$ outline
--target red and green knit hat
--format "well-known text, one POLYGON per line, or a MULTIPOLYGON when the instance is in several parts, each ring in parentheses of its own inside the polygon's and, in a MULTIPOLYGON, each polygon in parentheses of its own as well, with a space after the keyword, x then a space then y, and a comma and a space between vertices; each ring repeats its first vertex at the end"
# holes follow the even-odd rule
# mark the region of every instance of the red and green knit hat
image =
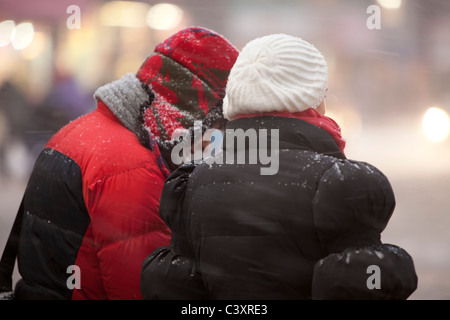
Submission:
POLYGON ((162 171, 167 177, 169 173, 163 162, 160 150, 169 151, 176 141, 172 141, 172 136, 176 129, 192 129, 196 120, 203 120, 208 113, 224 98, 226 85, 229 73, 238 55, 238 50, 227 40, 222 36, 208 29, 197 27, 191 27, 179 31, 156 47, 153 53, 145 61, 136 74, 130 72, 117 80, 98 88, 94 94, 95 99, 99 102, 105 103, 126 128, 135 133, 142 144, 150 148, 154 153, 162 171))
POLYGON ((143 83, 147 84, 154 95, 152 103, 145 109, 143 118, 145 126, 153 139, 162 142, 170 141, 173 132, 178 129, 188 129, 194 126, 194 121, 203 119, 206 115, 224 96, 228 75, 238 55, 238 50, 227 40, 222 36, 208 29, 197 27, 189 27, 178 32, 155 47, 154 53, 147 58, 135 76, 143 83))

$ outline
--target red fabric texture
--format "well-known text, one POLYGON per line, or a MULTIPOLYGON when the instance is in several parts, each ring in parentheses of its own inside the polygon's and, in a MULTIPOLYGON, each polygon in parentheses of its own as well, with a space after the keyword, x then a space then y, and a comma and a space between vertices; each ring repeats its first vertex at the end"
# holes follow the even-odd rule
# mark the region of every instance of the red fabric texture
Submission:
POLYGON ((155 249, 170 243, 170 231, 159 216, 159 201, 165 178, 161 171, 151 150, 142 146, 135 135, 124 127, 109 109, 100 101, 96 110, 72 122, 58 132, 46 146, 69 156, 78 164, 82 173, 84 199, 91 221, 78 253, 75 265, 80 266, 81 278, 81 289, 74 289, 72 299, 142 299, 140 291, 140 272, 143 260, 155 249))
POLYGON ((229 71, 232 67, 238 55, 238 50, 227 40, 222 36, 208 29, 196 27, 192 27, 180 31, 169 38, 160 44, 155 48, 155 52, 163 54, 187 68, 216 91, 221 99, 225 94, 225 87, 229 71), (219 71, 226 71, 224 73, 219 71))
POLYGON ((310 108, 304 111, 292 113, 288 112, 278 112, 260 113, 240 115, 235 119, 241 118, 245 118, 263 116, 277 116, 291 118, 296 118, 305 121, 318 127, 328 132, 333 138, 343 154, 345 155, 344 148, 345 150, 346 142, 343 138, 341 133, 341 129, 339 126, 332 118, 322 115, 316 110, 312 108, 310 108))
POLYGON ((226 39, 213 31, 203 28, 194 27, 181 30, 157 46, 153 54, 147 58, 136 74, 137 78, 148 85, 155 94, 155 98, 151 106, 145 110, 144 123, 150 132, 152 138, 164 141, 170 141, 174 130, 193 127, 193 121, 203 119, 206 115, 225 96, 225 88, 229 72, 238 55, 238 50, 226 39))
POLYGON ((151 106, 145 106, 144 123, 150 132, 151 150, 141 145, 135 134, 125 128, 122 124, 103 102, 99 101, 96 110, 68 124, 49 140, 47 147, 59 151, 75 161, 81 169, 83 196, 91 221, 78 252, 76 263, 81 272, 81 289, 74 289, 72 299, 142 299, 139 282, 142 262, 154 249, 170 244, 170 231, 159 216, 159 202, 167 172, 155 140, 167 141, 175 129, 191 127, 194 120, 201 120, 223 98, 229 71, 237 58, 238 52, 225 38, 209 30, 195 27, 182 30, 156 47, 154 53, 143 63, 136 76, 154 92, 155 98, 151 106))

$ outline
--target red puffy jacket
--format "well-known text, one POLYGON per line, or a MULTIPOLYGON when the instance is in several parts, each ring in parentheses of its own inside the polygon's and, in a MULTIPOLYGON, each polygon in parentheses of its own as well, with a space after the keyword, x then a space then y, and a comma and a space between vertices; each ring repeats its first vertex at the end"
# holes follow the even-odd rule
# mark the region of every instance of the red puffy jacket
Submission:
POLYGON ((129 74, 96 90, 97 109, 65 126, 49 142, 37 160, 24 195, 18 263, 22 279, 16 284, 15 295, 18 299, 142 299, 139 284, 142 262, 155 248, 170 244, 170 232, 158 214, 159 202, 165 178, 169 175, 171 136, 177 128, 190 128, 195 121, 203 119, 223 97, 227 76, 239 52, 225 38, 207 29, 192 27, 181 30, 156 47, 154 53, 148 57, 136 75, 129 74))
POLYGON ((25 214, 22 227, 22 234, 21 247, 19 251, 19 266, 23 279, 16 287, 16 297, 21 298, 66 298, 79 299, 140 299, 139 278, 142 261, 154 248, 169 243, 170 232, 158 215, 159 199, 165 178, 150 150, 142 146, 135 135, 123 126, 113 113, 100 101, 96 110, 68 124, 51 139, 37 161, 24 198, 25 214), (78 265, 80 272, 80 288, 72 291, 65 285, 71 274, 65 271, 69 265, 78 265))

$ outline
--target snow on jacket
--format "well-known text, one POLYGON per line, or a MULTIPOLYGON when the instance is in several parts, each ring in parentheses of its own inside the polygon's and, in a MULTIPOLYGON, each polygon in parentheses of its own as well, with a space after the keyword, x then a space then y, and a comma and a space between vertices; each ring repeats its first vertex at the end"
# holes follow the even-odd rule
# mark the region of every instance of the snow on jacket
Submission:
POLYGON ((19 270, 23 278, 15 293, 18 298, 83 299, 140 299, 140 293, 137 286, 139 275, 139 264, 149 251, 170 241, 170 232, 158 216, 158 202, 165 178, 150 150, 142 146, 135 135, 124 127, 107 107, 101 101, 95 111, 72 122, 56 134, 49 142, 37 161, 25 193, 21 242, 19 252, 19 270), (80 268, 81 289, 72 290, 67 287, 66 281, 73 273, 67 273, 67 268, 73 264, 80 268))
MULTIPOLYGON (((368 163, 348 160, 329 133, 301 119, 272 116, 235 119, 227 124, 227 129, 279 129, 279 171, 274 175, 260 175, 261 164, 214 164, 185 165, 173 173, 166 182, 161 199, 160 215, 173 232, 171 245, 156 250, 144 261, 141 279, 141 288, 144 299, 202 299, 206 297, 213 299, 405 299, 416 289, 417 279, 412 259, 406 251, 396 246, 382 243, 380 237, 394 210, 395 198, 389 181, 378 169, 368 163), (379 266, 381 274, 381 289, 371 288, 368 269, 372 265, 379 266), (146 285, 158 279, 154 286, 146 285)), ((239 151, 250 152, 248 144, 239 151)), ((232 151, 226 148, 224 154, 232 151)))
POLYGON ((223 37, 207 29, 192 27, 180 31, 157 46, 154 53, 147 58, 136 75, 128 74, 118 80, 99 88, 95 94, 98 109, 68 124, 52 137, 37 160, 24 195, 23 218, 18 259, 19 271, 22 277, 14 291, 17 299, 142 299, 139 283, 142 262, 154 249, 170 243, 170 231, 158 215, 159 201, 165 179, 170 173, 169 159, 161 150, 168 150, 172 133, 179 128, 189 128, 195 120, 201 120, 222 99, 229 70, 237 57, 237 50, 223 37), (77 272, 81 285, 75 288, 77 272))

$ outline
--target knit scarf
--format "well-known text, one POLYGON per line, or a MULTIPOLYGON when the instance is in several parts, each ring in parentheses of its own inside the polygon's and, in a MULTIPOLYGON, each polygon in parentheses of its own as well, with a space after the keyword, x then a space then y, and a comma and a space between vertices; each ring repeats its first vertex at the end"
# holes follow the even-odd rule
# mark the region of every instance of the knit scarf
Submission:
POLYGON ((245 118, 263 116, 277 116, 281 117, 294 118, 302 120, 314 125, 328 132, 332 137, 343 154, 345 155, 344 150, 347 142, 343 138, 341 133, 341 129, 339 126, 332 118, 322 115, 313 108, 310 108, 304 111, 292 113, 283 111, 276 112, 260 113, 240 115, 236 118, 245 118))
POLYGON ((203 120, 208 113, 222 100, 225 94, 225 88, 229 72, 238 55, 238 50, 222 36, 208 29, 197 27, 189 27, 178 32, 155 47, 154 51, 143 63, 136 74, 128 74, 118 80, 101 87, 95 93, 95 100, 104 102, 123 124, 127 128, 135 134, 143 145, 151 149, 154 153, 162 173, 166 176, 175 168, 170 161, 171 150, 177 141, 171 137, 179 129, 190 129, 194 127, 195 121, 203 120))

